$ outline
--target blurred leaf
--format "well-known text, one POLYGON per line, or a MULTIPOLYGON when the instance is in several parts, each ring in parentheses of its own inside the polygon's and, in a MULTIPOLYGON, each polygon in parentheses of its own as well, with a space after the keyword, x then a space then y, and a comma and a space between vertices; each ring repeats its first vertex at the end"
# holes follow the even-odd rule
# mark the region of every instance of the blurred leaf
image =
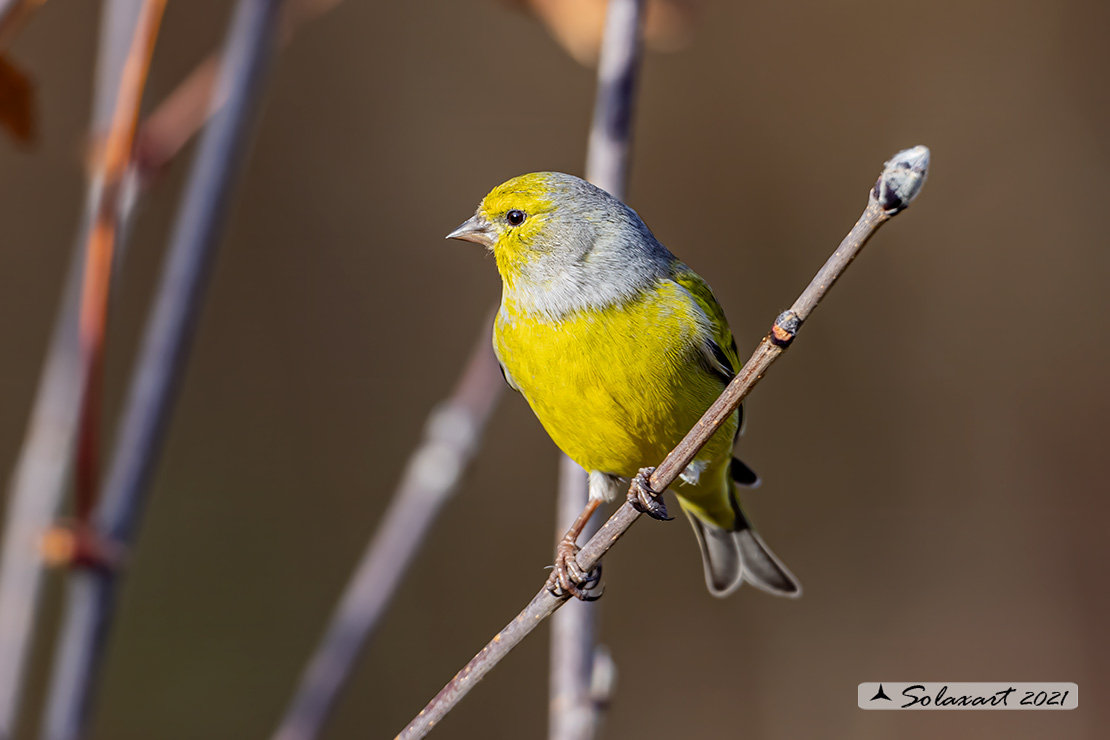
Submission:
MULTIPOLYGON (((552 35, 574 59, 587 66, 596 66, 605 22, 607 0, 501 0, 508 4, 524 8, 536 15, 548 28, 552 35)), ((704 0, 647 0, 644 35, 646 47, 658 51, 673 51, 683 48, 691 41, 696 24, 701 15, 704 0)))
POLYGON ((8 58, 7 54, 0 54, 0 122, 20 144, 31 145, 35 140, 34 87, 28 76, 8 58))
MULTIPOLYGON (((4 54, 0 54, 0 122, 19 144, 31 145, 35 138, 34 88, 28 76, 4 54)), ((0 49, 8 44, 22 25, 45 0, 0 0, 0 49)))

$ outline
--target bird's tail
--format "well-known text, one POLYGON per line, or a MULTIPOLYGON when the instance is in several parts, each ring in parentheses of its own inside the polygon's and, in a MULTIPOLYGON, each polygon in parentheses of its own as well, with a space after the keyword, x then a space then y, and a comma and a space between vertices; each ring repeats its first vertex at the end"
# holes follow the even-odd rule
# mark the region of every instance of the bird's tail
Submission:
POLYGON ((774 595, 797 598, 801 595, 801 586, 790 572, 767 547, 740 508, 734 490, 730 491, 735 513, 735 524, 730 528, 720 527, 704 520, 691 510, 680 500, 696 534, 703 558, 706 581, 710 592, 715 596, 724 597, 736 590, 745 581, 758 588, 774 595))

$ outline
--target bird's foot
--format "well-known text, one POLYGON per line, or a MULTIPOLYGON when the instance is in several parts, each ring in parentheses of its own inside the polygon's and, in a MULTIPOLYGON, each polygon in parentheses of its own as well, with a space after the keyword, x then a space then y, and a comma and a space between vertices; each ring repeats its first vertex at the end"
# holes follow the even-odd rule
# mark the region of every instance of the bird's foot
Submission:
POLYGON ((669 516, 661 494, 654 491, 650 484, 650 477, 655 471, 654 467, 640 468, 638 474, 633 477, 627 499, 629 504, 639 512, 661 521, 669 521, 674 518, 669 516))
POLYGON ((575 559, 580 549, 573 540, 564 538, 557 546, 554 567, 546 585, 549 592, 558 597, 568 594, 582 601, 595 601, 601 597, 603 590, 600 586, 602 569, 599 562, 590 573, 583 572, 575 559))

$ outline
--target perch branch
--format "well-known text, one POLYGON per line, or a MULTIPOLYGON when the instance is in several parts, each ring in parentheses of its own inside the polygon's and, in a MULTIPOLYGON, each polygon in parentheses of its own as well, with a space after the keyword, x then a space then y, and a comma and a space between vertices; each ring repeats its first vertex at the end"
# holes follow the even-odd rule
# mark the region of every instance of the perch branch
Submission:
MULTIPOLYGON (((770 331, 724 392, 652 474, 650 483, 653 490, 663 491, 672 484, 710 438, 728 419, 772 364, 791 344, 802 324, 879 227, 906 207, 919 192, 927 173, 929 153, 925 147, 920 146, 897 153, 887 164, 872 190, 862 216, 791 308, 778 316, 770 331)), ((544 586, 518 616, 496 635, 432 700, 398 736, 396 740, 415 740, 426 736, 490 670, 545 619, 563 605, 568 596, 556 597, 544 586)), ((583 572, 589 572, 641 515, 629 504, 624 503, 578 553, 577 562, 583 572)))
MULTIPOLYGON (((173 400, 179 387, 210 268, 227 214, 230 193, 245 158, 247 141, 275 37, 281 0, 240 0, 229 32, 219 88, 226 103, 203 136, 172 237, 163 275, 124 407, 120 429, 101 499, 92 518, 100 538, 123 545, 132 541, 142 505, 148 492, 157 456, 167 429, 173 400)), ((100 671, 119 584, 117 573, 113 569, 77 570, 70 577, 67 607, 45 722, 47 740, 73 740, 84 735, 93 691, 100 671)))
MULTIPOLYGON (((586 178, 619 199, 625 199, 635 95, 642 41, 644 0, 609 0, 598 68, 597 89, 587 151, 586 178)), ((576 601, 554 615, 552 622, 550 656, 549 740, 588 740, 596 736, 613 683, 614 666, 607 653, 599 653, 597 643, 599 604, 576 601), (598 697, 594 687, 595 662, 605 660, 609 678, 605 683, 604 696, 598 697)), ((588 484, 585 471, 563 454, 560 465, 556 530, 557 539, 568 531, 588 501, 588 484)), ((595 517, 581 534, 586 540, 594 534, 599 523, 595 517)))

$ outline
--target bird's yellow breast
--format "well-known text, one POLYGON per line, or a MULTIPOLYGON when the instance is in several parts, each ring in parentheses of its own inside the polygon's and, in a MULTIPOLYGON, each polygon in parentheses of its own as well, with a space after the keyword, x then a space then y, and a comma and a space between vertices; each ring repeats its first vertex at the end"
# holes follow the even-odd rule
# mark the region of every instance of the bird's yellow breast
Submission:
MULTIPOLYGON (((494 349, 513 384, 519 389, 554 442, 583 468, 628 477, 634 475, 640 467, 659 464, 722 391, 723 381, 706 370, 701 358, 707 319, 685 288, 669 280, 662 280, 630 301, 597 309, 579 309, 555 321, 527 312, 506 296, 495 322, 494 349)), ((698 455, 715 469, 730 459, 736 416, 698 455)))

